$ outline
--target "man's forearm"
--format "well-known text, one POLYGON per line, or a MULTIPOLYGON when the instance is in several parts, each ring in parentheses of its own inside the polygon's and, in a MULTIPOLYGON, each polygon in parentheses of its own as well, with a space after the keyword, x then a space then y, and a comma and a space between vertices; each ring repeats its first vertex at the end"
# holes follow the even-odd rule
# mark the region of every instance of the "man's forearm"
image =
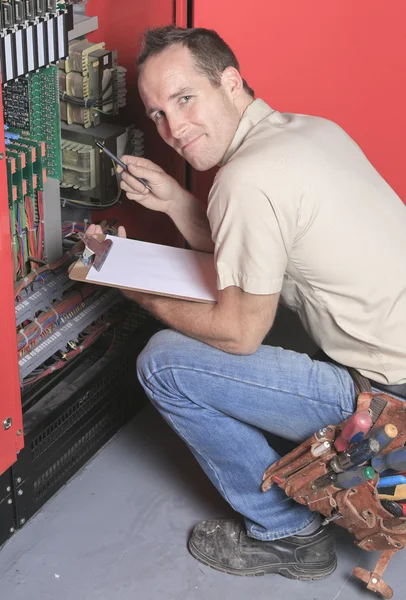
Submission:
POLYGON ((212 253, 214 250, 214 245, 211 236, 211 232, 207 216, 203 208, 197 199, 190 193, 183 189, 184 192, 170 208, 167 213, 174 222, 176 226, 186 240, 193 249, 212 253))
POLYGON ((221 317, 221 310, 218 304, 206 304, 148 294, 126 291, 126 296, 139 304, 170 327, 190 337, 204 342, 223 351, 231 353, 242 353, 239 349, 239 340, 238 321, 231 321, 235 325, 230 325, 230 321, 221 317))

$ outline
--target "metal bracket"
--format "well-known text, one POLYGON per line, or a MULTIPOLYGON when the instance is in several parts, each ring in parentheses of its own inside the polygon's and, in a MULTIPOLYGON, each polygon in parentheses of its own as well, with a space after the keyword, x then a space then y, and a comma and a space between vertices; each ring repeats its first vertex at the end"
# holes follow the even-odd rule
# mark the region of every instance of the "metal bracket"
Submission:
POLYGON ((94 237, 83 234, 79 234, 79 236, 83 241, 85 245, 85 249, 83 252, 81 259, 84 265, 89 265, 93 259, 93 265, 97 271, 100 271, 110 251, 113 244, 112 240, 106 239, 101 242, 94 237))

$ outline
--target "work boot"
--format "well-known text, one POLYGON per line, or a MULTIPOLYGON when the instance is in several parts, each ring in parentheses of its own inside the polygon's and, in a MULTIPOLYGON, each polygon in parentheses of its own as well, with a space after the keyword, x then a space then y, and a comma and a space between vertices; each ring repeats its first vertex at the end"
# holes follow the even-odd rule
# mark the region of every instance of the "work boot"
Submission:
POLYGON ((312 534, 307 536, 293 536, 272 541, 261 541, 247 536, 244 527, 238 520, 231 519, 202 521, 196 525, 189 539, 189 550, 194 557, 201 562, 217 570, 236 575, 249 576, 263 575, 269 573, 278 573, 291 579, 304 580, 317 580, 322 579, 333 573, 337 565, 334 536, 328 528, 322 527, 312 534))

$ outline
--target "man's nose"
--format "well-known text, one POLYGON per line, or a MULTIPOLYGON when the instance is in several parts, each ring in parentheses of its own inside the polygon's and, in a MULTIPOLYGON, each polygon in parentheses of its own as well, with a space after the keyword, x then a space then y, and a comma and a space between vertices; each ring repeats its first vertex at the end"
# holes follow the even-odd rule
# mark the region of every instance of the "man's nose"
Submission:
POLYGON ((181 139, 184 135, 187 128, 187 123, 183 117, 179 114, 175 114, 171 115, 167 115, 167 120, 169 129, 172 137, 176 139, 181 139))

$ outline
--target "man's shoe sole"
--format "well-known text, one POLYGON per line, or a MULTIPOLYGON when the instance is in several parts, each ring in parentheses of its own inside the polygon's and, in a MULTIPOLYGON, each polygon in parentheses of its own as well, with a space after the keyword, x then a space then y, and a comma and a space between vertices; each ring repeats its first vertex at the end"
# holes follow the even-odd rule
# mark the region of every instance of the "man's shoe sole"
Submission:
POLYGON ((334 572, 337 566, 337 558, 336 556, 327 563, 320 565, 310 565, 302 563, 270 565, 259 568, 247 569, 238 569, 226 568, 202 555, 189 539, 188 547, 191 554, 200 562, 214 569, 222 572, 239 576, 262 576, 266 574, 279 574, 290 579, 305 581, 314 581, 324 579, 334 572))

